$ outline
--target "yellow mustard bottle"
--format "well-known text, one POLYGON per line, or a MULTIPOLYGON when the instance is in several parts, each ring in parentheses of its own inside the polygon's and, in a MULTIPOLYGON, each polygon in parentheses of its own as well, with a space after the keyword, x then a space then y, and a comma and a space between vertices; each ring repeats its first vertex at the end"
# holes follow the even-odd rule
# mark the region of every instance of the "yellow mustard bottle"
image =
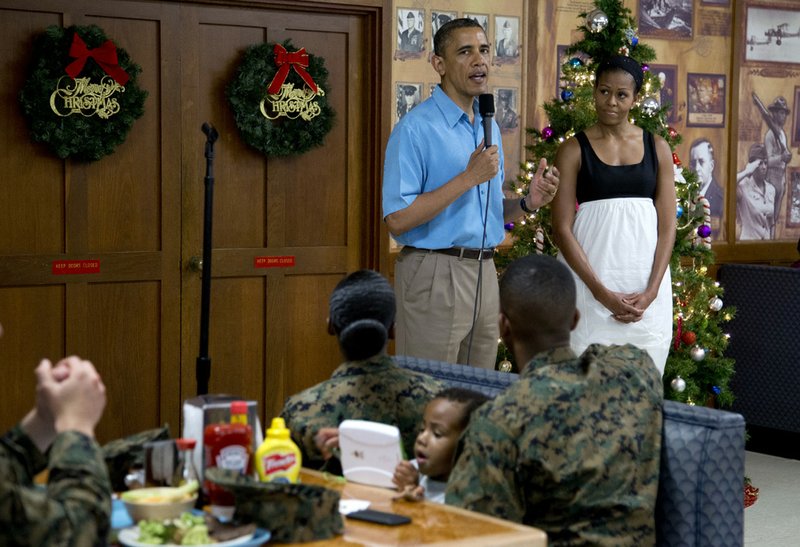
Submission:
POLYGON ((271 426, 267 431, 267 436, 257 450, 255 459, 256 467, 259 478, 262 482, 274 482, 297 483, 302 463, 301 453, 298 447, 292 440, 290 436, 290 431, 286 428, 284 418, 276 417, 271 421, 271 426))

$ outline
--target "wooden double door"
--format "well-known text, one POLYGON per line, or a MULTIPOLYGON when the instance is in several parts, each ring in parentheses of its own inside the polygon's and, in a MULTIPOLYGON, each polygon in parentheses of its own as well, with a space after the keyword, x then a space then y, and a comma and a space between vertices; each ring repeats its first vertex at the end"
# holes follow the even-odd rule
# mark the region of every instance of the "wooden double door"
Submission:
POLYGON ((289 395, 328 376, 341 359, 334 339, 326 335, 327 300, 333 286, 348 272, 361 267, 377 267, 382 254, 379 199, 381 145, 386 133, 381 121, 381 25, 384 18, 383 2, 352 2, 350 6, 313 2, 183 2, 56 0, 5 0, 0 8, 0 56, 4 70, 1 100, 0 141, 4 152, 0 167, 0 320, 6 332, 0 343, 0 429, 13 425, 34 402, 34 368, 40 358, 77 354, 94 361, 108 387, 108 403, 97 433, 101 442, 167 423, 179 436, 182 401, 196 394, 195 366, 199 351, 201 275, 192 265, 202 254, 206 162, 201 124, 209 121, 219 132, 214 161, 213 247, 209 352, 212 365, 209 393, 229 393, 260 402, 262 420, 275 416, 289 395), (143 68, 137 84, 149 92, 144 113, 115 152, 95 162, 61 161, 43 145, 32 143, 16 96, 27 78, 33 37, 49 25, 98 25, 143 68), (269 158, 242 142, 224 92, 248 45, 286 39, 324 58, 331 90, 327 96, 337 115, 323 145, 304 154, 285 158, 269 158), (55 264, 78 264, 76 273, 62 274, 55 264))

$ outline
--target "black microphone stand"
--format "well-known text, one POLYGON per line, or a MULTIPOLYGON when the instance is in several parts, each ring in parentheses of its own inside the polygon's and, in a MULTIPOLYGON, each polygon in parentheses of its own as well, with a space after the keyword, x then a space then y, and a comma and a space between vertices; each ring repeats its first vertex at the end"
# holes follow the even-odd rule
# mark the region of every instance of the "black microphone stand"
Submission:
POLYGON ((207 122, 202 125, 202 130, 207 137, 205 145, 206 173, 204 180, 205 194, 203 244, 202 271, 201 306, 199 355, 196 361, 197 395, 204 395, 208 393, 208 386, 210 377, 211 361, 208 355, 208 339, 210 304, 211 259, 212 245, 212 231, 213 189, 214 179, 213 175, 214 143, 219 136, 217 130, 207 122))

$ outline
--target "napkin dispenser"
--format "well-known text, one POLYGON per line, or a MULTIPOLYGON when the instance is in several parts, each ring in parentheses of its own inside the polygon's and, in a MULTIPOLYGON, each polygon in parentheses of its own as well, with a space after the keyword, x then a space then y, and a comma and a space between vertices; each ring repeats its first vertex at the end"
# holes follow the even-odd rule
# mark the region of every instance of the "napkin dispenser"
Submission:
POLYGON ((205 468, 203 437, 204 428, 208 425, 230 422, 230 402, 240 400, 246 400, 248 407, 248 423, 253 427, 253 455, 264 440, 258 412, 257 402, 230 395, 220 394, 211 394, 198 396, 185 401, 183 405, 183 432, 182 437, 195 439, 196 443, 193 454, 195 467, 202 481, 205 468))

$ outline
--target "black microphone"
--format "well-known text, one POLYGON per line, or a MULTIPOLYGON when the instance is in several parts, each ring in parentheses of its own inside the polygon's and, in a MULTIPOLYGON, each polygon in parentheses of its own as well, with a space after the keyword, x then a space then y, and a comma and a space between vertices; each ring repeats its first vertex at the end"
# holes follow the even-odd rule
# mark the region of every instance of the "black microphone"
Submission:
POLYGON ((483 119, 484 137, 484 144, 485 148, 492 146, 492 127, 491 120, 495 113, 494 95, 489 93, 490 94, 482 94, 478 96, 479 106, 479 111, 483 119))

